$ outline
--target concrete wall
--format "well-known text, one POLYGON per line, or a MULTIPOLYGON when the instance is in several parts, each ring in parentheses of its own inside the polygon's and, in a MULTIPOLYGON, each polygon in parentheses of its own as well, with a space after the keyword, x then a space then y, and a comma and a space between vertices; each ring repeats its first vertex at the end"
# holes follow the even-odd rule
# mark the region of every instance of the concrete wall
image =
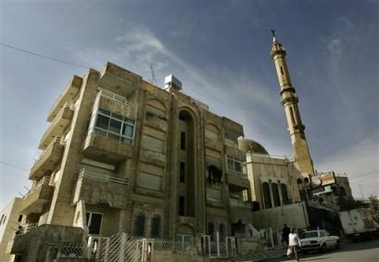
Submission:
POLYGON ((83 244, 84 238, 83 239, 84 233, 81 228, 58 226, 48 225, 43 225, 30 231, 29 233, 15 238, 12 249, 12 254, 17 254, 15 255, 21 256, 21 261, 27 261, 44 262, 47 254, 50 247, 54 246, 59 246, 64 243, 68 243, 83 244))

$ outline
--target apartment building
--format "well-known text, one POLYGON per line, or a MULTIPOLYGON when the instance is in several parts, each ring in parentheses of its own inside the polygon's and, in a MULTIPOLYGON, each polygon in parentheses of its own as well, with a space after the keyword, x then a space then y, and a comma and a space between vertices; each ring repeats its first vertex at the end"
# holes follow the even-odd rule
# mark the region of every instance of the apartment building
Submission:
POLYGON ((151 84, 138 75, 111 63, 107 63, 101 71, 90 69, 84 77, 74 76, 53 105, 46 119, 50 124, 40 141, 41 155, 31 168, 29 179, 34 183, 31 192, 22 200, 20 211, 26 218, 30 231, 14 243, 12 252, 26 259, 42 257, 47 253, 49 243, 71 242, 84 243, 88 235, 110 236, 120 232, 126 232, 138 237, 171 238, 204 234, 213 235, 216 231, 223 237, 238 234, 251 220, 251 202, 250 185, 244 165, 246 154, 238 148, 238 138, 244 135, 242 125, 230 119, 212 113, 205 104, 182 93, 182 83, 172 75, 166 77, 164 89, 151 84))

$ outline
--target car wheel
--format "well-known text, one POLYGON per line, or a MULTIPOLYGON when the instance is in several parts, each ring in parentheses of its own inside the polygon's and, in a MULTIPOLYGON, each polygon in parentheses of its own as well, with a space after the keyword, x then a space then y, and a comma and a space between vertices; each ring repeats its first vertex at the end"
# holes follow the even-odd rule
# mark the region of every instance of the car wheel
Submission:
POLYGON ((340 240, 337 240, 335 245, 335 249, 339 249, 340 247, 340 240))

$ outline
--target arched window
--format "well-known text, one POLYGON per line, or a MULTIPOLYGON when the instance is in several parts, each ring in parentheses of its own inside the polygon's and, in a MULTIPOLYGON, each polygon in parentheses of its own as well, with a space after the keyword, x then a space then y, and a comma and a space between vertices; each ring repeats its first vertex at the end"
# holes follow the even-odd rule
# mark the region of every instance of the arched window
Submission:
POLYGON ((270 192, 269 188, 269 184, 266 182, 265 181, 262 185, 263 194, 264 202, 264 207, 265 209, 270 208, 272 207, 271 200, 270 192))
POLYGON ((161 236, 161 219, 159 215, 154 215, 151 220, 151 224, 150 237, 155 238, 160 238, 161 236))
POLYGON ((134 227, 134 234, 135 236, 144 237, 145 233, 145 215, 142 213, 139 214, 135 216, 134 227))
POLYGON ((273 195, 274 205, 275 206, 280 206, 280 198, 277 184, 275 183, 273 183, 272 185, 271 183, 273 195))
POLYGON ((282 200, 284 204, 289 204, 289 200, 288 196, 287 187, 285 184, 281 184, 281 186, 282 200))

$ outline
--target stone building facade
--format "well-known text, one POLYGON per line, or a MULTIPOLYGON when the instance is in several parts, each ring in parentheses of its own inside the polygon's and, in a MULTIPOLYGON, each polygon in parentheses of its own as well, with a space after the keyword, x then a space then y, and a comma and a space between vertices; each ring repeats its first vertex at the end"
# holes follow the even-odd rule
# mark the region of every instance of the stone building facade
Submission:
MULTIPOLYGON (((138 237, 165 238, 171 239, 180 236, 213 235, 217 230, 221 237, 234 235, 244 231, 244 226, 251 222, 252 210, 250 189, 251 185, 244 166, 245 152, 238 147, 238 138, 244 135, 243 126, 235 121, 212 113, 207 105, 184 94, 181 90, 181 83, 173 75, 166 78, 165 88, 161 89, 142 79, 142 77, 111 63, 107 63, 101 71, 91 69, 84 77, 74 76, 53 105, 47 117, 50 125, 40 140, 41 155, 31 169, 29 178, 33 183, 32 191, 22 200, 20 213, 26 216, 27 224, 43 230, 45 237, 41 244, 51 241, 49 231, 59 229, 56 234, 67 235, 73 227, 82 229, 82 238, 76 230, 72 241, 85 241, 86 234, 93 235, 110 236, 119 232, 126 232, 138 237)), ((13 252, 25 257, 26 248, 16 244, 13 252)), ((54 234, 54 241, 61 239, 54 234)), ((22 243, 27 243, 25 236, 22 243)))

